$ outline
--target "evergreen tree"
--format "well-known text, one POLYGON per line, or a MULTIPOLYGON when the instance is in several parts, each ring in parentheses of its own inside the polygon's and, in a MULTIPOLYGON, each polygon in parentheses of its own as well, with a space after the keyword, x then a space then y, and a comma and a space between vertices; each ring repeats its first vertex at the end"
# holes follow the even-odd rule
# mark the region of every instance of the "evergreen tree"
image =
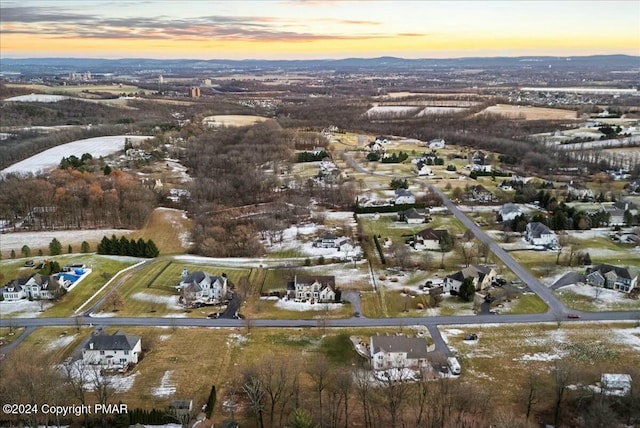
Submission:
POLYGON ((90 247, 88 242, 87 241, 83 241, 81 244, 81 251, 82 253, 86 253, 90 252, 90 247))
POLYGON ((147 242, 144 256, 146 257, 153 258, 158 256, 159 255, 159 251, 155 243, 150 239, 147 242))
POLYGON ((206 415, 207 419, 211 419, 216 402, 216 390, 215 385, 212 385, 211 391, 207 401, 206 408, 206 415))
POLYGON ((458 293, 460 298, 465 301, 470 302, 474 300, 475 292, 475 287, 473 283, 473 278, 467 276, 463 282, 458 293))
POLYGON ((73 252, 72 247, 72 246, 70 243, 68 246, 68 253, 71 254, 73 252))
POLYGON ((25 257, 30 257, 31 255, 31 251, 29 246, 28 245, 24 245, 21 250, 22 255, 25 257))
POLYGON ((122 236, 119 241, 119 250, 118 255, 129 255, 131 254, 130 247, 130 241, 124 236, 122 236))
POLYGON ((108 249, 108 251, 104 254, 119 254, 120 252, 120 243, 118 239, 115 235, 112 235, 108 249))
POLYGON ((16 257, 16 253, 14 249, 12 249, 10 253, 10 257, 13 259, 17 258, 16 257))
POLYGON ((38 251, 38 256, 41 256, 39 257, 43 256, 43 251, 44 250, 40 249, 38 251))
POLYGON ((60 242, 55 238, 53 238, 49 245, 49 255, 54 256, 62 254, 62 246, 60 242))
POLYGON ((107 163, 103 169, 103 174, 106 176, 110 175, 112 171, 112 169, 107 163))

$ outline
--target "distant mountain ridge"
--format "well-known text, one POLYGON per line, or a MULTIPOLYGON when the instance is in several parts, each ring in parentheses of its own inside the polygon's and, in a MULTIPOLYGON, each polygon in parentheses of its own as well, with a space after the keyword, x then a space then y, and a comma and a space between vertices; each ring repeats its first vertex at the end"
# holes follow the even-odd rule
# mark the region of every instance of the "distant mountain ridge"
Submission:
POLYGON ((319 71, 324 70, 349 71, 366 70, 412 70, 442 68, 483 68, 488 69, 500 67, 519 68, 535 68, 544 67, 565 68, 632 69, 640 69, 640 56, 618 55, 594 55, 592 56, 567 56, 473 57, 442 59, 410 59, 394 57, 296 60, 258 60, 254 59, 240 60, 216 59, 207 60, 195 59, 160 59, 138 58, 111 59, 91 58, 2 58, 2 72, 27 72, 43 67, 62 73, 83 70, 98 71, 102 73, 129 71, 154 71, 165 72, 188 69, 196 70, 253 71, 286 70, 294 71, 309 70, 319 71))

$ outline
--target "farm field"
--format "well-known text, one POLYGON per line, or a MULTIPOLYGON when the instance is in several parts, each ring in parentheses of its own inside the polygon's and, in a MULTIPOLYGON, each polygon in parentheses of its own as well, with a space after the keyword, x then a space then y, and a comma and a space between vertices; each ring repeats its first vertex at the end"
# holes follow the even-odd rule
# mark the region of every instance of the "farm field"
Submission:
POLYGON ((137 92, 141 89, 136 86, 130 85, 97 85, 87 84, 75 85, 55 86, 39 85, 37 84, 31 85, 7 83, 7 87, 23 88, 48 94, 67 94, 76 96, 86 91, 93 92, 106 92, 114 94, 117 94, 137 92))
POLYGON ((489 107, 476 114, 480 115, 488 113, 493 114, 497 114, 514 119, 535 120, 552 120, 573 119, 577 119, 577 114, 575 111, 559 109, 537 107, 497 104, 497 105, 489 107))
POLYGON ((160 251, 162 255, 179 253, 183 253, 190 248, 191 244, 190 238, 191 224, 191 220, 187 218, 186 213, 181 210, 159 207, 152 212, 142 228, 131 233, 128 238, 138 239, 141 238, 145 240, 152 239, 160 251))
POLYGON ((244 115, 216 115, 212 116, 208 116, 203 119, 203 124, 211 126, 248 126, 252 125, 269 120, 269 118, 264 117, 260 116, 244 115))
POLYGON ((11 173, 26 174, 30 173, 34 174, 57 167, 63 157, 67 157, 73 155, 80 157, 85 153, 90 153, 94 158, 110 155, 118 151, 123 150, 126 138, 134 141, 138 141, 153 138, 149 136, 119 135, 121 136, 107 136, 84 139, 75 141, 48 149, 29 158, 16 163, 7 168, 3 169, 0 174, 7 174, 11 173))

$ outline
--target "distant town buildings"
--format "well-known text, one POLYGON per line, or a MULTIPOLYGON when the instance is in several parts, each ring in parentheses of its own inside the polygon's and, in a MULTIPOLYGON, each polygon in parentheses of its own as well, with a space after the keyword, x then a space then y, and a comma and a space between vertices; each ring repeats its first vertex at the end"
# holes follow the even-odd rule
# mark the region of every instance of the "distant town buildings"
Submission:
POLYGON ((197 98, 201 96, 201 92, 199 87, 190 87, 189 90, 189 96, 192 98, 197 98))

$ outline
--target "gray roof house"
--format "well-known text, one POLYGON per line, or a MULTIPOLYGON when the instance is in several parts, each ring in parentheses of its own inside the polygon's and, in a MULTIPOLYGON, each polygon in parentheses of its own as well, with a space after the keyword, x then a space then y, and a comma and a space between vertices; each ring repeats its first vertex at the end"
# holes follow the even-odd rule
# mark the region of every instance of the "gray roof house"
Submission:
POLYGON ((91 337, 89 341, 85 346, 82 352, 83 364, 106 366, 112 368, 122 368, 129 364, 137 364, 141 350, 141 338, 138 336, 127 335, 121 331, 117 331, 112 335, 102 334, 91 337))
POLYGON ((185 268, 182 275, 182 280, 177 287, 184 297, 190 300, 196 300, 217 303, 222 302, 227 296, 227 278, 223 276, 212 275, 202 271, 196 271, 190 274, 185 268))
POLYGON ((638 277, 630 274, 629 269, 606 264, 601 264, 588 269, 586 273, 586 282, 591 285, 601 287, 603 287, 627 293, 631 291, 636 286, 638 277))
POLYGON ((395 368, 414 368, 427 367, 429 363, 427 359, 427 344, 424 338, 400 336, 371 336, 370 341, 371 364, 374 370, 385 370, 395 368))
POLYGON ((558 242, 556 234, 552 231, 545 225, 539 222, 531 222, 527 224, 524 236, 527 241, 528 242, 533 245, 542 246, 556 246, 558 242))
POLYGON ((501 217, 503 222, 512 221, 517 217, 523 214, 523 212, 520 206, 516 204, 512 203, 506 203, 500 208, 499 213, 500 217, 501 217))
POLYGON ((288 297, 304 301, 311 301, 319 303, 330 303, 335 302, 336 295, 335 290, 335 276, 309 275, 295 275, 292 281, 287 284, 287 293, 288 297))

